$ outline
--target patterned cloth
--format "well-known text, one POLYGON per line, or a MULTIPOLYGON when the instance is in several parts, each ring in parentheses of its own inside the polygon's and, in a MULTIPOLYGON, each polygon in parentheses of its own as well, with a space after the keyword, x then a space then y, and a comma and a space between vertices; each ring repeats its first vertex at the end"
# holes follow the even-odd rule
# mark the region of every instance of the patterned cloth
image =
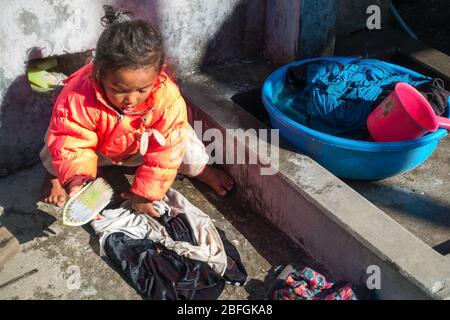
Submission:
POLYGON ((286 278, 285 283, 286 287, 278 290, 274 291, 273 296, 274 300, 357 300, 356 296, 353 291, 352 286, 343 282, 337 283, 330 282, 322 275, 309 268, 305 268, 300 272, 293 272, 286 278))

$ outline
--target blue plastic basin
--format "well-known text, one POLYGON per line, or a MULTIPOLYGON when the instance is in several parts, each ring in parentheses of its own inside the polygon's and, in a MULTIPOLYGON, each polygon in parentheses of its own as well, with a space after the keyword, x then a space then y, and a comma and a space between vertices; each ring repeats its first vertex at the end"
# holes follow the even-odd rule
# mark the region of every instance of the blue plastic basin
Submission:
MULTIPOLYGON (((440 140, 448 134, 447 130, 441 129, 417 139, 399 142, 380 143, 347 139, 334 136, 317 131, 296 122, 281 112, 277 106, 277 102, 279 95, 284 89, 285 76, 289 67, 317 60, 325 60, 322 58, 297 61, 284 66, 272 73, 266 80, 263 86, 262 99, 271 121, 273 128, 280 129, 280 135, 294 146, 309 156, 338 177, 361 180, 378 180, 398 175, 412 170, 428 159, 436 149, 440 140)), ((389 64, 399 72, 419 75, 416 72, 396 65, 389 64)), ((345 58, 335 57, 333 58, 324 58, 327 60, 340 62, 345 64, 355 58, 345 58)), ((449 114, 447 109, 447 118, 449 114)))

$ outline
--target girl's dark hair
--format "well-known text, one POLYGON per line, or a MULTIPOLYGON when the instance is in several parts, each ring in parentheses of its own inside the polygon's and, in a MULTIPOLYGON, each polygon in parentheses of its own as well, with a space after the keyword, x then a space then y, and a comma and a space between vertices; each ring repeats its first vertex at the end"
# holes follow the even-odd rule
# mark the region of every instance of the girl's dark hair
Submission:
POLYGON ((154 66, 158 73, 162 70, 164 59, 164 51, 162 38, 160 32, 148 23, 142 20, 137 20, 131 21, 127 15, 130 12, 124 12, 111 6, 104 6, 105 12, 105 16, 101 19, 102 25, 106 27, 99 39, 97 45, 94 62, 96 67, 99 72, 106 70, 117 70, 124 67, 129 68, 140 68, 154 66))

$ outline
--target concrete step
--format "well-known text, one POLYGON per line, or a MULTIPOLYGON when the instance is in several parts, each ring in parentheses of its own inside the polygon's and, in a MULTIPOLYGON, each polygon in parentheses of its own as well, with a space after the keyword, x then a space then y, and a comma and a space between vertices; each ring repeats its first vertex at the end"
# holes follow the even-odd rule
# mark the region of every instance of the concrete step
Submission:
POLYGON ((432 48, 427 45, 411 39, 410 39, 401 46, 400 51, 401 53, 419 65, 428 69, 435 73, 438 76, 444 79, 447 83, 447 86, 450 82, 450 56, 436 49, 432 48))

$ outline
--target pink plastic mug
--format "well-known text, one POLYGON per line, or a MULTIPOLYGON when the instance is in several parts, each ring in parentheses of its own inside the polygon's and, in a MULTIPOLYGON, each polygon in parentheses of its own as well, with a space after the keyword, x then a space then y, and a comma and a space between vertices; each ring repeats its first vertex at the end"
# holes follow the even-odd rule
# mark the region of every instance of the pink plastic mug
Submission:
POLYGON ((368 117, 367 124, 370 133, 373 139, 378 142, 388 142, 401 141, 419 138, 428 133, 436 131, 439 128, 444 128, 450 131, 450 119, 437 116, 428 101, 412 86, 406 83, 398 83, 395 87, 394 91, 379 105, 375 109, 368 117))

